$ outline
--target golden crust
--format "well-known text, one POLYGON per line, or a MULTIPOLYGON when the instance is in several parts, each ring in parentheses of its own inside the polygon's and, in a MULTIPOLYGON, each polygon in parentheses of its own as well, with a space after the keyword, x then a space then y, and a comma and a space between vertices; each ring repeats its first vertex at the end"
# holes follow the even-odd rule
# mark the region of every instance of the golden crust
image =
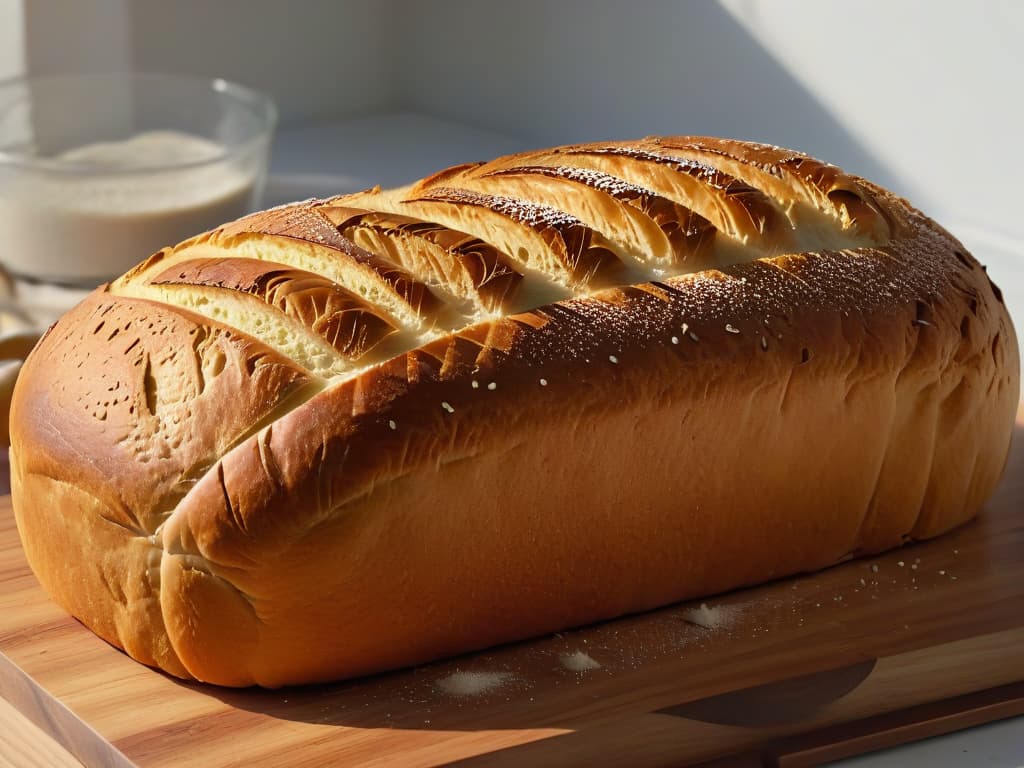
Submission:
MULTIPOLYGON (((673 199, 683 217, 732 190, 724 215, 739 229, 737 210, 771 210, 745 224, 747 242, 716 249, 736 232, 718 230, 707 268, 577 295, 476 322, 428 309, 436 329, 390 357, 324 381, 271 348, 275 332, 234 330, 189 311, 131 297, 135 287, 168 268, 153 260, 92 297, 59 324, 30 358, 16 390, 12 426, 16 513, 32 566, 55 599, 110 641, 174 674, 227 685, 284 685, 375 672, 806 570, 943 532, 975 515, 997 481, 1007 453, 1019 391, 1016 337, 1001 298, 979 265, 945 232, 890 193, 799 154, 757 145, 683 137, 622 144, 639 152, 691 152, 707 164, 726 157, 699 200, 673 199), (104 334, 87 333, 102 311, 130 320, 159 316, 184 340, 195 327, 216 341, 233 374, 196 380, 212 351, 185 355, 168 369, 139 375, 104 334), (155 374, 175 404, 140 418, 155 374), (819 245, 813 252, 765 256, 790 237, 819 245), (112 406, 93 396, 110 379, 125 389, 112 406), (147 452, 171 445, 152 466, 124 445, 147 452), (129 589, 144 559, 148 590, 129 589), (763 175, 778 180, 748 193, 763 175)), ((457 185, 460 179, 531 165, 543 152, 443 172, 409 190, 303 204, 262 214, 260 228, 271 233, 275 216, 300 222, 302 206, 366 209, 377 199, 382 213, 401 216, 402 196, 457 185)), ((158 333, 141 333, 131 349, 175 348, 158 333)), ((351 250, 321 232, 326 275, 332 247, 351 250)), ((563 158, 606 150, 603 146, 545 153, 563 158)), ((198 257, 187 243, 169 260, 198 257)), ((319 242, 313 230, 287 235, 319 242)))

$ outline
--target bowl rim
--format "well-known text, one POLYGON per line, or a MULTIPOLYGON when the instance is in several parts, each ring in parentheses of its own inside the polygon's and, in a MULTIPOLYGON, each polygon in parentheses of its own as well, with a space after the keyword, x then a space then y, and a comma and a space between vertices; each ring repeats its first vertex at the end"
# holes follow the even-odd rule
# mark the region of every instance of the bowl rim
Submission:
POLYGON ((0 168, 14 168, 57 175, 89 175, 107 177, 131 176, 161 172, 176 172, 215 165, 247 152, 257 145, 272 138, 278 119, 278 111, 273 99, 269 94, 224 78, 199 76, 166 72, 141 72, 116 70, 107 72, 76 73, 72 72, 36 75, 26 74, 0 79, 0 92, 41 83, 103 81, 174 81, 192 86, 204 86, 211 92, 226 96, 253 109, 263 121, 263 127, 249 138, 231 147, 221 144, 219 152, 203 159, 173 163, 151 163, 123 168, 103 168, 95 164, 24 155, 0 149, 0 168))

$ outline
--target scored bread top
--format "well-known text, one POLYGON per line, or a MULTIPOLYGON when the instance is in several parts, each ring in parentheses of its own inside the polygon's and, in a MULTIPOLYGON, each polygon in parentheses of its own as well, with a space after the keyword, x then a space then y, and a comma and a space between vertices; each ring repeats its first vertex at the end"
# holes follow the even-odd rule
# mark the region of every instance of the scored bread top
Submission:
POLYGON ((650 139, 640 141, 571 146, 454 167, 402 189, 369 191, 325 200, 313 200, 254 214, 156 254, 109 287, 112 295, 160 301, 225 323, 280 351, 309 373, 331 381, 484 319, 507 315, 614 286, 638 284, 783 254, 882 245, 890 238, 890 223, 870 192, 859 180, 800 154, 761 145, 698 138, 650 139))
MULTIPOLYGON (((824 264, 850 262, 853 254, 883 254, 902 218, 869 184, 799 153, 759 144, 695 137, 681 137, 567 146, 454 167, 403 188, 306 201, 259 212, 160 251, 86 301, 58 326, 59 337, 45 339, 39 354, 60 356, 61 366, 35 376, 38 385, 50 374, 61 380, 58 390, 35 402, 43 413, 65 413, 59 430, 91 446, 97 421, 114 440, 106 460, 78 470, 97 484, 116 467, 125 489, 107 494, 120 522, 151 535, 198 480, 212 472, 231 449, 325 390, 354 380, 360 389, 375 386, 382 392, 359 395, 369 401, 396 388, 367 373, 387 361, 402 367, 409 387, 425 363, 439 368, 427 376, 444 378, 467 366, 477 371, 512 348, 516 329, 560 326, 550 321, 558 312, 587 317, 628 341, 611 319, 613 305, 624 303, 616 287, 633 286, 668 304, 681 299, 671 282, 690 274, 718 291, 724 270, 759 267, 764 287, 779 281, 809 288, 794 255, 816 253, 824 264), (99 345, 107 350, 100 383, 86 375, 69 381, 64 369, 80 370, 99 345), (141 460, 158 469, 158 480, 138 488, 127 469, 141 460)), ((899 278, 905 288, 934 266, 908 261, 899 278)), ((74 439, 65 452, 51 449, 50 462, 74 466, 74 439)), ((584 340, 566 337, 552 342, 584 349, 584 340)), ((778 285, 770 291, 777 300, 786 293, 778 285)), ((856 280, 849 263, 838 270, 856 280)), ((638 328, 654 321, 634 316, 638 328)), ((750 303, 766 301, 754 290, 750 303)))

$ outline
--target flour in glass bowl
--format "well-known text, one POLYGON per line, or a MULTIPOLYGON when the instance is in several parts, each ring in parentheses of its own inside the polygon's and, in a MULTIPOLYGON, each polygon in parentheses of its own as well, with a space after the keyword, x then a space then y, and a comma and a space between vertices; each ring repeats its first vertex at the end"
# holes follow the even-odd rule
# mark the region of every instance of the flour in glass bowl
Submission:
POLYGON ((176 131, 144 132, 126 140, 83 145, 50 159, 46 168, 19 169, 0 186, 0 261, 16 274, 68 284, 91 284, 115 277, 156 251, 244 214, 252 203, 259 163, 226 156, 223 146, 203 138, 176 131))

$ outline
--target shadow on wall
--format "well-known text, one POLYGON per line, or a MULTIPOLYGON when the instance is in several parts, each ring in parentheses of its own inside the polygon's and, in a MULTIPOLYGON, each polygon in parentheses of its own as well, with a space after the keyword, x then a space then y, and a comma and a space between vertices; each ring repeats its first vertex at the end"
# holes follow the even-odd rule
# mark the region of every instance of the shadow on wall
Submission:
MULTIPOLYGON (((431 4, 411 3, 403 9, 406 29, 400 99, 424 112, 548 144, 665 134, 706 134, 769 142, 806 151, 907 195, 891 172, 884 167, 718 3, 657 0, 626 4, 612 0, 549 2, 533 0, 499 4, 456 0, 444 4, 446 13, 437 13, 431 4)), ((825 62, 823 66, 843 66, 842 62, 825 62)))

